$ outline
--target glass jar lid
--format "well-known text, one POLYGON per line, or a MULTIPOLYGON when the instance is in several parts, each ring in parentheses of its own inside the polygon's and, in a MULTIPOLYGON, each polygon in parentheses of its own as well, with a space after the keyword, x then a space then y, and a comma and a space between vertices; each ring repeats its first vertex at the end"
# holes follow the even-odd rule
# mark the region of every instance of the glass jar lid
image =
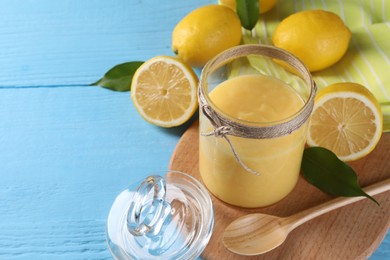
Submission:
POLYGON ((214 223, 214 219, 212 202, 208 192, 200 182, 187 174, 176 171, 167 171, 165 176, 153 175, 146 178, 139 184, 131 185, 116 198, 111 208, 107 221, 106 233, 108 245, 112 256, 116 259, 194 259, 200 255, 210 239, 214 223))

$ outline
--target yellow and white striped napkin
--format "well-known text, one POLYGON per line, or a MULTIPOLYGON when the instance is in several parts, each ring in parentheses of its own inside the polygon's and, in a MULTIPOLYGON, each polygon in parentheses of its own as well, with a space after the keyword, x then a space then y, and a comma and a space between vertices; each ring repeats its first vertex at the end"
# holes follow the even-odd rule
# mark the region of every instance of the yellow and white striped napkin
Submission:
POLYGON ((339 62, 327 69, 313 73, 313 77, 320 89, 336 82, 354 82, 359 83, 367 87, 376 97, 380 103, 384 117, 384 131, 390 131, 390 21, 390 0, 278 0, 277 5, 270 11, 261 15, 257 24, 251 33, 246 33, 244 37, 244 44, 249 43, 256 43, 272 44, 271 37, 277 25, 286 17, 296 12, 304 10, 317 9, 327 10, 338 14, 352 32, 352 38, 347 52, 339 62))

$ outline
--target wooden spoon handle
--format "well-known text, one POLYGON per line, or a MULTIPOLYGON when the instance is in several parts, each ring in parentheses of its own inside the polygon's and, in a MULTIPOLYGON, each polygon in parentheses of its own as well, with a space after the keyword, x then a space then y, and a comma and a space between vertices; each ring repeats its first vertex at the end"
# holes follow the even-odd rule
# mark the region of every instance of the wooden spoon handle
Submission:
MULTIPOLYGON (((289 217, 285 218, 285 220, 282 224, 286 226, 288 231, 290 231, 294 229, 300 225, 316 217, 338 208, 339 208, 366 198, 366 197, 362 196, 357 197, 340 197, 329 201, 297 213, 289 217)), ((382 193, 390 190, 390 178, 371 185, 363 189, 365 192, 371 196, 382 193)))

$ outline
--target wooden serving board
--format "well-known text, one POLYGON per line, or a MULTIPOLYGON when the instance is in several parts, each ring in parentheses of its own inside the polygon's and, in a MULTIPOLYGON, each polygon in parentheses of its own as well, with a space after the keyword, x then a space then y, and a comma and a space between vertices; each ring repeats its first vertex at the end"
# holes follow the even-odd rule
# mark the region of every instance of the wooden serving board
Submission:
MULTIPOLYGON (((380 207, 367 199, 355 203, 326 214, 310 221, 295 229, 281 246, 269 252, 259 256, 247 257, 245 259, 345 259, 364 259, 371 255, 379 245, 388 231, 390 224, 390 191, 375 196, 376 200, 380 203, 380 207)), ((224 248, 222 241, 222 237, 225 227, 238 217, 251 213, 260 212, 283 216, 287 216, 329 200, 333 198, 307 182, 301 177, 294 190, 286 198, 274 205, 265 208, 253 209, 244 209, 226 204, 211 195, 214 207, 215 224, 213 234, 201 257, 207 260, 220 259, 243 259, 244 257, 233 253, 224 248)), ((390 177, 390 134, 383 134, 379 144, 371 154, 357 161, 349 163, 355 170, 359 178, 359 183, 363 187, 390 177)), ((190 174, 201 181, 198 164, 198 122, 195 122, 183 135, 176 147, 171 159, 169 168, 190 174)))

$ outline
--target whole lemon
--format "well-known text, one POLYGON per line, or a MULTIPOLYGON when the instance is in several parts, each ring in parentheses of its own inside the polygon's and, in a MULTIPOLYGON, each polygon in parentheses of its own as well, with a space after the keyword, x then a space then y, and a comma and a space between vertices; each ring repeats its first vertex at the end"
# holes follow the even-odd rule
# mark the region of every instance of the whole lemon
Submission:
POLYGON ((329 11, 319 10, 308 10, 293 14, 282 20, 276 28, 272 37, 274 45, 290 52, 300 58, 312 72, 324 69, 334 64, 341 59, 346 52, 351 38, 351 32, 338 15, 329 11))
POLYGON ((239 18, 236 13, 226 6, 218 5, 207 5, 194 10, 182 19, 176 26, 173 31, 172 38, 172 49, 178 56, 183 61, 194 67, 202 67, 209 60, 219 53, 229 48, 240 44, 242 34, 241 29, 241 24, 239 18))
MULTIPOLYGON (((259 0, 259 13, 261 14, 266 12, 273 8, 276 5, 277 1, 278 0, 259 0)), ((236 10, 236 0, 219 0, 220 3, 229 7, 234 10, 236 10)))

